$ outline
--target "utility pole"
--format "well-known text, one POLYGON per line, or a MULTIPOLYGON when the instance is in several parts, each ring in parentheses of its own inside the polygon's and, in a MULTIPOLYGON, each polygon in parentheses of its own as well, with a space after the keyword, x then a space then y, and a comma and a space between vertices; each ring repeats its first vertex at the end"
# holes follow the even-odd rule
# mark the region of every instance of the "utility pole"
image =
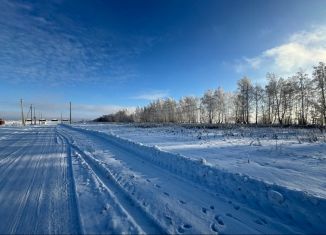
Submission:
POLYGON ((35 105, 34 107, 34 125, 36 125, 36 118, 35 109, 35 105))
POLYGON ((25 122, 23 110, 23 101, 24 100, 20 99, 21 111, 21 113, 22 125, 25 126, 25 122))
POLYGON ((72 123, 71 112, 71 101, 70 104, 70 125, 72 123))
POLYGON ((33 116, 32 118, 33 114, 32 116, 33 112, 32 103, 30 106, 30 112, 31 126, 33 123, 33 116))

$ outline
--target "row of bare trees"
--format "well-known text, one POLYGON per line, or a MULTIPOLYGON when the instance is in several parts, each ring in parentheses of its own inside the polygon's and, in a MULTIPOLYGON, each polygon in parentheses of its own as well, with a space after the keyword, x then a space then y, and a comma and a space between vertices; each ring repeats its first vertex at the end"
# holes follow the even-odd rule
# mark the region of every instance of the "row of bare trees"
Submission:
POLYGON ((320 63, 314 67, 313 73, 311 78, 306 74, 300 71, 293 76, 287 79, 279 77, 272 73, 267 73, 267 83, 264 88, 260 85, 253 85, 249 79, 245 77, 238 81, 238 89, 235 95, 234 103, 235 111, 235 122, 240 123, 250 123, 251 120, 256 123, 271 124, 297 124, 302 125, 313 124, 326 125, 326 101, 325 97, 326 79, 326 67, 324 63, 320 63))
POLYGON ((326 64, 320 63, 313 68, 313 73, 311 78, 306 74, 300 71, 290 78, 286 79, 277 76, 273 73, 268 73, 266 77, 267 82, 264 87, 258 84, 253 84, 249 78, 245 77, 239 80, 237 84, 237 91, 233 93, 226 92, 221 88, 214 90, 208 90, 200 99, 195 97, 185 97, 178 101, 178 102, 170 98, 163 100, 158 100, 145 107, 137 109, 134 116, 135 122, 169 122, 192 123, 245 123, 282 124, 297 124, 301 125, 312 124, 326 125, 326 64))
POLYGON ((290 125, 294 124, 303 125, 311 124, 326 125, 326 65, 320 62, 317 66, 313 67, 313 73, 311 78, 301 70, 293 76, 286 79, 278 77, 273 73, 268 73, 266 77, 267 80, 265 85, 253 84, 249 77, 244 77, 237 82, 237 90, 234 92, 226 92, 220 87, 214 90, 207 90, 201 98, 189 96, 184 97, 177 101, 171 98, 157 100, 144 107, 137 108, 134 114, 130 115, 130 119, 136 122, 177 123, 240 123, 273 124, 290 125))

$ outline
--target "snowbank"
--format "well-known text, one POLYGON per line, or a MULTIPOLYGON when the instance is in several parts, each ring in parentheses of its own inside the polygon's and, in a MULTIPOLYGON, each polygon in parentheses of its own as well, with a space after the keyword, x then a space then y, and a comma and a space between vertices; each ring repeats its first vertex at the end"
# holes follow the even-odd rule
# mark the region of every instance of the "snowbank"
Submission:
POLYGON ((289 224, 293 224, 301 228, 309 233, 326 233, 326 199, 315 196, 304 192, 291 189, 281 186, 260 181, 243 174, 232 173, 212 166, 203 159, 196 160, 177 154, 163 151, 156 147, 147 146, 124 139, 116 135, 105 133, 98 131, 83 129, 64 125, 68 128, 105 139, 116 145, 129 151, 140 155, 159 166, 198 183, 204 185, 216 194, 221 194, 246 204, 253 208, 257 208, 272 217, 276 215, 289 224))

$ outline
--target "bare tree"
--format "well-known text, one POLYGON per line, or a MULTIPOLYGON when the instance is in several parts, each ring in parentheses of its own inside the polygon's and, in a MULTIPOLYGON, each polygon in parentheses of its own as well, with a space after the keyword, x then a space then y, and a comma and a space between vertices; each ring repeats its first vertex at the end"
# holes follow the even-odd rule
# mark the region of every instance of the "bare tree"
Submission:
POLYGON ((180 115, 182 119, 182 122, 193 123, 197 122, 197 118, 198 116, 197 112, 198 110, 197 105, 198 101, 195 97, 187 96, 188 97, 184 97, 179 101, 180 111, 180 115))
POLYGON ((271 124, 275 122, 276 115, 276 105, 277 107, 276 101, 277 83, 276 75, 273 73, 267 73, 267 77, 268 83, 265 87, 266 94, 267 110, 268 116, 267 120, 268 124, 271 124))
POLYGON ((307 113, 305 113, 307 105, 308 105, 308 94, 310 90, 310 82, 307 74, 305 74, 301 71, 300 71, 293 77, 295 78, 295 82, 294 84, 297 94, 298 100, 300 100, 300 109, 298 117, 298 124, 305 125, 307 124, 307 113))
POLYGON ((225 95, 224 91, 220 86, 214 93, 215 107, 216 111, 217 123, 223 123, 224 118, 225 114, 225 95))
POLYGON ((214 92, 211 90, 209 90, 205 92, 203 98, 202 96, 201 101, 204 107, 208 114, 208 120, 211 125, 213 123, 215 107, 216 107, 216 104, 214 96, 214 92))
POLYGON ((259 104, 263 97, 263 89, 260 85, 256 84, 253 90, 253 97, 255 104, 255 124, 259 123, 258 122, 258 116, 259 104))
POLYGON ((314 81, 316 85, 316 89, 319 91, 318 99, 316 103, 316 108, 320 111, 321 117, 321 123, 322 125, 326 125, 326 79, 326 67, 325 63, 320 62, 319 65, 314 67, 313 75, 314 77, 314 81))
POLYGON ((251 122, 250 121, 250 110, 251 106, 250 103, 252 99, 253 89, 253 87, 249 78, 245 77, 241 79, 240 79, 237 84, 238 86, 238 98, 240 106, 240 110, 241 118, 240 122, 247 123, 251 122))

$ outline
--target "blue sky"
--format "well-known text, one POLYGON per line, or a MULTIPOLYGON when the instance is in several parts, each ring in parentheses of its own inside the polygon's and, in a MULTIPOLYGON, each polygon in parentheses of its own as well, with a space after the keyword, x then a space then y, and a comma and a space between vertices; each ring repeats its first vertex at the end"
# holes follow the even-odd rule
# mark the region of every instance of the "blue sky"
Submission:
POLYGON ((114 111, 122 107, 133 107, 146 104, 155 98, 172 96, 176 99, 186 95, 202 95, 205 90, 222 86, 225 90, 232 91, 236 89, 236 80, 247 74, 254 82, 262 82, 266 72, 273 72, 284 77, 289 76, 300 68, 310 72, 312 65, 321 60, 326 61, 326 5, 324 0, 305 1, 301 0, 272 0, 268 1, 254 0, 221 1, 215 0, 123 0, 119 1, 101 0, 66 0, 40 1, 0 0, 0 116, 7 118, 19 117, 18 100, 23 97, 26 107, 31 103, 35 104, 38 111, 52 117, 67 113, 67 103, 72 100, 76 118, 91 118, 114 111))

